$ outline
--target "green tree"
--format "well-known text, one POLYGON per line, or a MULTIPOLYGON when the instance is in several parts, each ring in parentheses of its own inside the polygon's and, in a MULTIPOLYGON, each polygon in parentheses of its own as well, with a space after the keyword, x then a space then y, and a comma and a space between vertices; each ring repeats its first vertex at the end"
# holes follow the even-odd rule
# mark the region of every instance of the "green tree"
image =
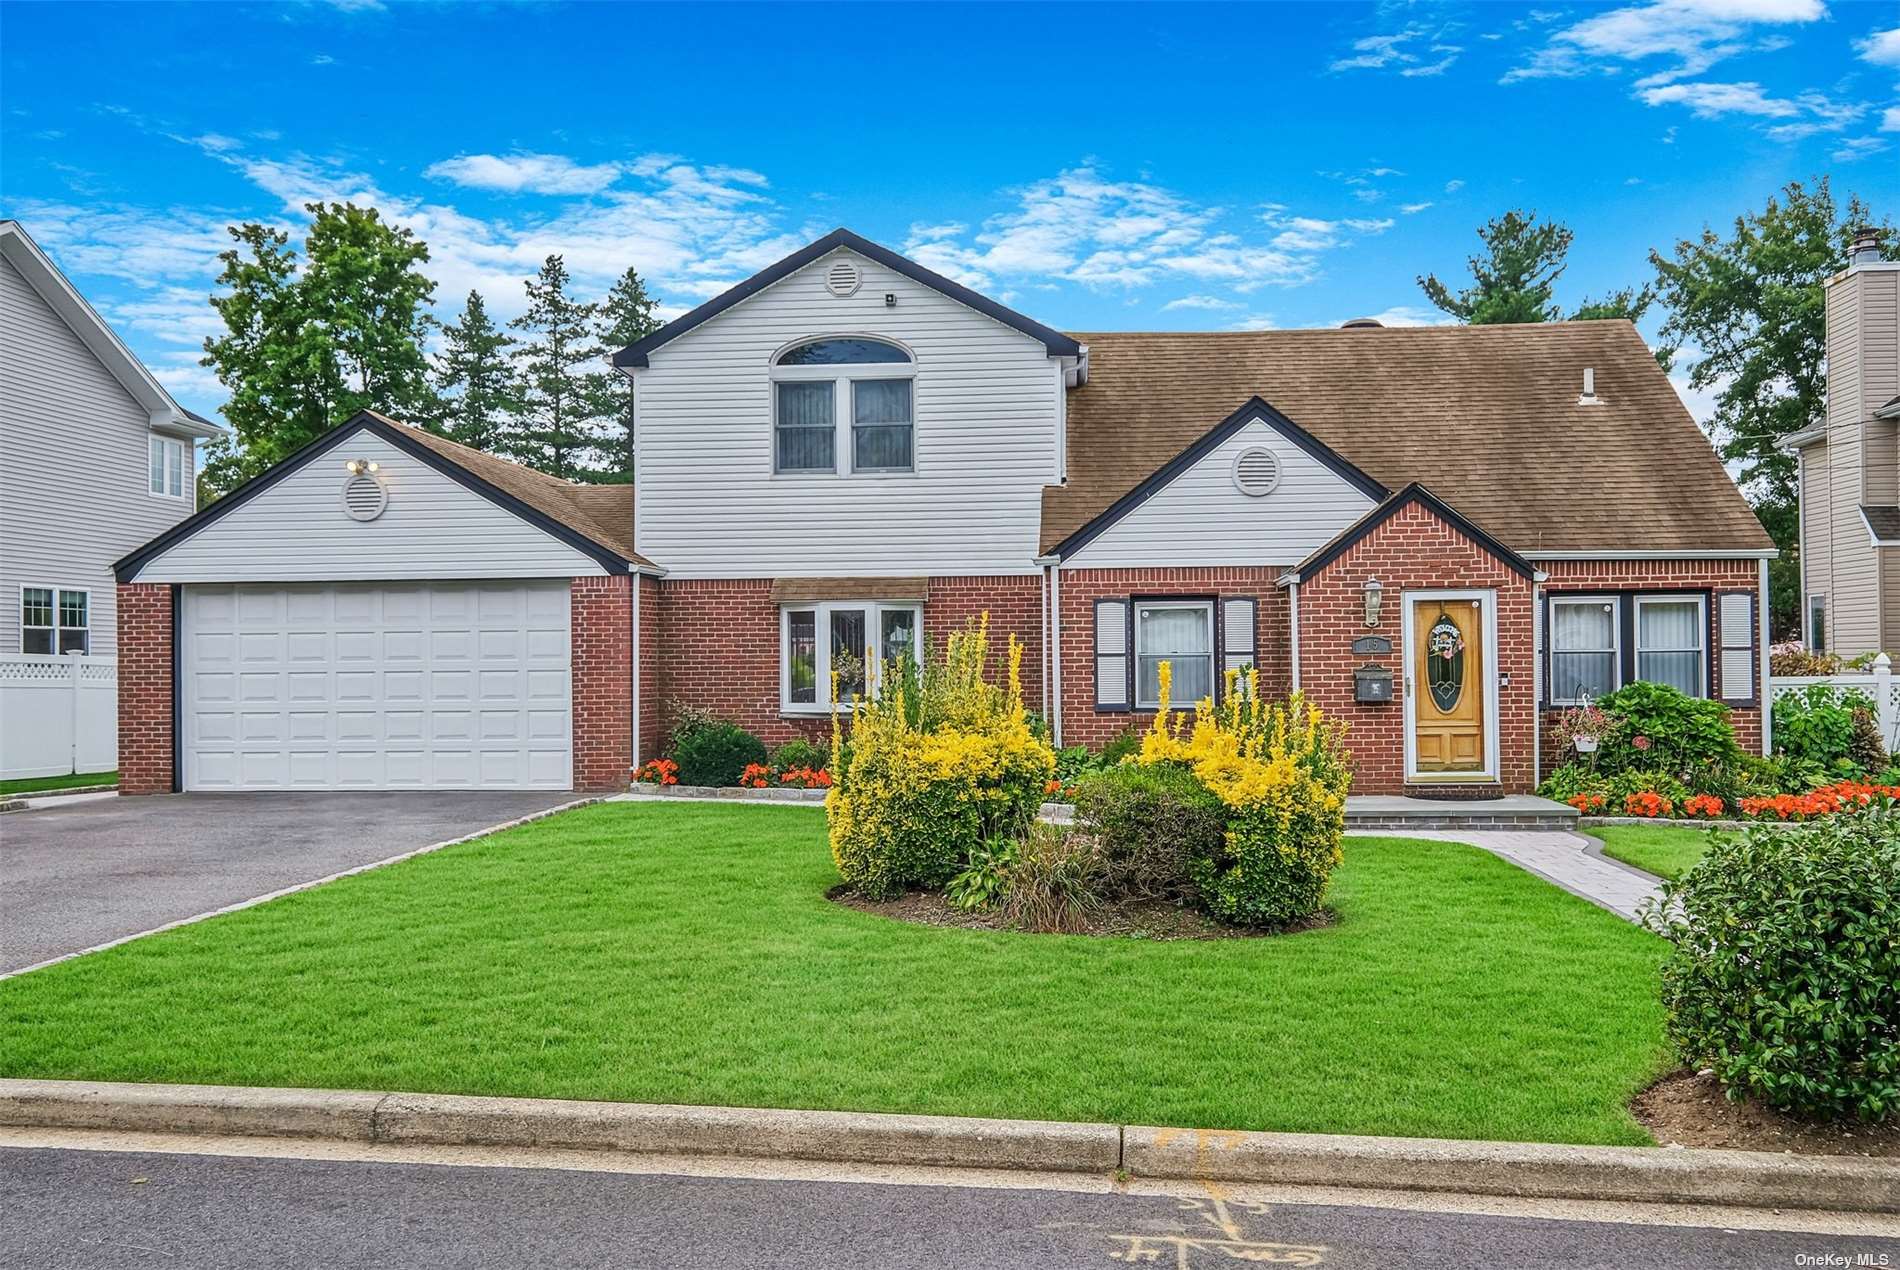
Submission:
POLYGON ((575 301, 566 294, 570 278, 561 255, 549 255, 535 278, 527 282, 528 309, 509 325, 528 334, 512 354, 520 371, 522 407, 519 423, 506 442, 510 456, 565 480, 594 475, 601 455, 616 450, 619 432, 605 370, 600 364, 604 352, 594 336, 595 305, 575 301))
MULTIPOLYGON (((614 284, 600 308, 599 339, 603 352, 609 355, 657 330, 661 324, 655 314, 656 303, 647 292, 643 280, 632 266, 614 284)), ((610 482, 632 480, 632 432, 634 386, 632 381, 616 373, 608 375, 602 385, 608 399, 603 402, 603 413, 617 413, 626 441, 623 451, 625 465, 601 474, 600 479, 610 482)))
POLYGON ((1562 312, 1552 301, 1556 281, 1564 271, 1573 233, 1558 222, 1538 224, 1536 214, 1510 210, 1477 230, 1485 253, 1467 258, 1473 284, 1455 293, 1435 275, 1423 275, 1417 279, 1427 298, 1439 309, 1470 325, 1556 321, 1562 312))
POLYGON ((1777 447, 1785 437, 1821 423, 1825 417, 1825 280, 1843 268, 1855 230, 1873 223, 1868 207, 1855 197, 1838 207, 1826 176, 1811 188, 1791 181, 1759 211, 1742 213, 1726 236, 1707 226, 1698 238, 1679 241, 1670 256, 1654 250, 1649 258, 1657 273, 1656 291, 1668 314, 1662 335, 1691 350, 1690 387, 1715 393, 1715 413, 1706 425, 1723 459, 1739 469, 1740 482, 1783 555, 1771 567, 1771 615, 1778 634, 1794 630, 1798 622, 1797 467, 1795 459, 1777 447))
POLYGON ((231 395, 222 412, 235 431, 235 452, 216 455, 206 469, 215 493, 266 467, 367 407, 399 417, 427 418, 433 407, 423 343, 429 319, 425 310, 435 286, 419 270, 430 254, 411 231, 386 224, 377 211, 348 204, 313 204, 301 265, 287 233, 253 222, 230 228, 237 245, 221 254, 220 293, 210 299, 225 324, 225 334, 205 340, 203 364, 213 369, 231 395))
POLYGON ((521 411, 521 402, 510 350, 517 342, 492 322, 479 292, 470 290, 460 320, 443 328, 445 344, 437 362, 434 380, 440 405, 429 427, 457 442, 486 451, 499 451, 505 447, 506 434, 521 411))

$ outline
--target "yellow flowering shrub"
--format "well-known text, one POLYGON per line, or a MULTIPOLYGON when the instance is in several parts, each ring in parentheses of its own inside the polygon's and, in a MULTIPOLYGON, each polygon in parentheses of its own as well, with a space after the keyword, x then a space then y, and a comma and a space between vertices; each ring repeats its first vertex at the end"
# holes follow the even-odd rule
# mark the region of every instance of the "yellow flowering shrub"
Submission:
POLYGON ((1142 742, 1138 763, 1183 765, 1227 807, 1228 825, 1221 850, 1197 852, 1189 861, 1190 876, 1207 911, 1224 921, 1251 926, 1280 926, 1308 916, 1320 908, 1332 869, 1338 864, 1350 778, 1342 725, 1296 696, 1284 703, 1263 702, 1258 698, 1256 672, 1228 672, 1224 704, 1204 698, 1190 715, 1170 711, 1171 666, 1160 665, 1161 709, 1142 742))
POLYGON ((939 887, 964 866, 973 849, 994 838, 1020 839, 1034 819, 1055 766, 1053 750, 1031 730, 1020 690, 1021 644, 1010 638, 1007 685, 992 684, 985 671, 990 648, 986 617, 948 639, 942 659, 920 668, 907 662, 893 666, 876 698, 855 703, 847 764, 840 726, 834 716, 833 785, 826 799, 832 855, 842 877, 870 895, 888 895, 910 886, 939 887))

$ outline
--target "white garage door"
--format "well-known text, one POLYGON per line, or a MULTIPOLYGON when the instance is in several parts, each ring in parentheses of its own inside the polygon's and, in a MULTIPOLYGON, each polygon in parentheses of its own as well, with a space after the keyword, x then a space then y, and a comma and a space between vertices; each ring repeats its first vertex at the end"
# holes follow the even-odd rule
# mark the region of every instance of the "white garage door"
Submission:
POLYGON ((571 780, 569 585, 564 579, 521 582, 187 586, 183 590, 180 633, 183 786, 189 790, 448 788, 570 788, 571 780))

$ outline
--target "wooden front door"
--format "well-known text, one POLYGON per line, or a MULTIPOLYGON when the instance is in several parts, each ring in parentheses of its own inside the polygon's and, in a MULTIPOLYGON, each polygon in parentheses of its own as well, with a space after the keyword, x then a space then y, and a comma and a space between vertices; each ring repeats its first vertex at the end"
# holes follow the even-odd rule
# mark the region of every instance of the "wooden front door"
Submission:
POLYGON ((1479 599, 1417 597, 1412 603, 1412 650, 1411 681, 1414 769, 1421 779, 1481 776, 1489 771, 1486 705, 1488 692, 1483 601, 1479 599))

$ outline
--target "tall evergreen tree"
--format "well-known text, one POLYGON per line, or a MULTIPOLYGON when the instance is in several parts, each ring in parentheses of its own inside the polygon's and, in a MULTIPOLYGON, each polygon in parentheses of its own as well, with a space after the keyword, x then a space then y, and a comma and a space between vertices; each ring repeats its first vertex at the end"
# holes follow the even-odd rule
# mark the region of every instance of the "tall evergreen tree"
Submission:
POLYGON ((386 224, 375 209, 313 202, 301 268, 287 233, 253 222, 229 228, 237 245, 222 254, 218 285, 227 291, 210 299, 226 326, 225 334, 205 340, 203 361, 232 393, 222 412, 235 431, 235 449, 223 449, 206 471, 215 492, 259 471, 367 407, 410 418, 428 418, 433 400, 423 345, 429 319, 425 310, 435 285, 420 272, 430 253, 411 231, 386 224))
POLYGON ((510 350, 517 342, 491 321, 480 293, 471 289, 459 322, 443 327, 445 344, 436 366, 435 385, 441 403, 430 428, 458 442, 485 451, 498 452, 504 448, 507 432, 521 411, 520 394, 510 350))
MULTIPOLYGON (((643 281, 634 267, 629 267, 613 286, 600 309, 599 336, 603 353, 610 355, 651 333, 661 325, 655 314, 656 303, 647 292, 643 281)), ((616 373, 609 373, 602 382, 604 411, 618 415, 623 438, 620 453, 623 465, 600 474, 603 481, 631 480, 633 466, 632 435, 634 384, 616 373)))
POLYGON ((1562 311, 1552 303, 1555 283, 1564 270, 1573 234, 1559 222, 1537 223, 1536 214, 1511 210, 1487 223, 1477 231, 1484 246, 1484 254, 1467 258, 1474 284, 1455 293, 1435 275, 1420 276, 1417 280, 1429 300, 1439 309, 1468 324, 1523 323, 1559 320, 1562 311))
POLYGON ((603 351, 594 336, 595 305, 575 301, 566 294, 570 279, 561 255, 549 255, 536 277, 527 282, 528 311, 510 323, 528 336, 512 353, 519 368, 522 408, 518 427, 512 430, 506 445, 512 457, 563 479, 578 479, 595 473, 602 452, 613 450, 618 432, 603 383, 606 371, 597 368, 603 351))

